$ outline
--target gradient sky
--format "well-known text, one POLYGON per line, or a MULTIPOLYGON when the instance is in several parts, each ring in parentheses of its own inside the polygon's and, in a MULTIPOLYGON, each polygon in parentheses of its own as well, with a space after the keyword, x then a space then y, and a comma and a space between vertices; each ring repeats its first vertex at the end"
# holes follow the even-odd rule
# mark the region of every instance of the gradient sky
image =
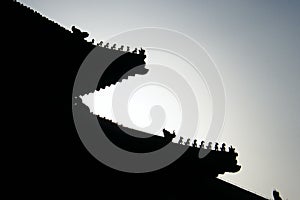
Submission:
POLYGON ((300 158, 298 154, 300 141, 300 53, 300 1, 207 1, 176 1, 172 0, 158 1, 123 1, 100 1, 54 0, 50 1, 42 0, 22 0, 23 3, 38 11, 67 28, 75 25, 81 29, 89 32, 96 41, 107 39, 111 36, 130 29, 142 27, 160 27, 172 29, 182 32, 192 37, 205 47, 217 65, 223 78, 227 96, 226 103, 226 119, 224 129, 220 141, 233 144, 239 154, 238 161, 242 166, 242 170, 235 174, 227 174, 219 177, 220 178, 270 199, 273 188, 278 189, 284 199, 297 199, 300 195, 298 187, 300 183, 300 158))

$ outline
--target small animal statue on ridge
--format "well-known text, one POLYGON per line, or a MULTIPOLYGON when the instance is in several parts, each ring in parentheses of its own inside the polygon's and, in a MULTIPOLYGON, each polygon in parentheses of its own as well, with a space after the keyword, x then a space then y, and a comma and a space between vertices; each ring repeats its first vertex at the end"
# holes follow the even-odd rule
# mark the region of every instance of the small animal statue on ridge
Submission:
POLYGON ((182 144, 183 142, 183 137, 180 136, 180 138, 178 142, 178 144, 182 144))
POLYGON ((114 45, 110 48, 114 50, 115 48, 116 50, 116 44, 112 44, 114 45))
POLYGON ((88 37, 90 35, 86 32, 83 32, 79 30, 79 29, 74 26, 73 25, 71 29, 73 33, 77 38, 82 39, 84 39, 88 37))
POLYGON ((102 47, 103 43, 103 41, 101 41, 96 45, 102 47))
POLYGON ((232 153, 236 152, 235 151, 235 147, 234 149, 231 145, 229 148, 229 152, 232 153))
POLYGON ((172 135, 170 132, 165 129, 163 129, 163 132, 164 136, 167 140, 171 140, 176 137, 175 131, 173 131, 172 135))
POLYGON ((204 149, 204 143, 206 142, 202 141, 201 140, 200 148, 204 149))
POLYGON ((221 149, 222 152, 225 152, 226 148, 225 146, 227 145, 224 143, 223 142, 221 149))
POLYGON ((103 47, 105 48, 108 48, 109 47, 109 43, 105 43, 107 44, 103 47))
POLYGON ((141 48, 139 51, 139 54, 144 55, 145 55, 145 50, 141 48))
POLYGON ((189 146, 190 144, 190 139, 187 139, 187 142, 186 140, 185 145, 189 146))
POLYGON ((209 142, 207 146, 207 149, 211 149, 212 147, 212 142, 209 142))
POLYGON ((215 150, 218 151, 218 143, 215 143, 215 150))
POLYGON ((197 139, 195 139, 192 145, 193 147, 197 147, 197 139))

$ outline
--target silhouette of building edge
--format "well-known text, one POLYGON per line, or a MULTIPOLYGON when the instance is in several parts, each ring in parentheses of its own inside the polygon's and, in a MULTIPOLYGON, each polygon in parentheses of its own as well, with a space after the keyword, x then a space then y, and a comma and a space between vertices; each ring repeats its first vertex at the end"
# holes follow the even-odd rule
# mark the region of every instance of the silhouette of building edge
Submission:
MULTIPOLYGON (((125 51, 125 55, 111 65, 100 80, 97 89, 116 83, 128 71, 135 66, 144 65, 145 53, 134 47, 129 48, 124 44, 113 46, 102 43, 94 44, 85 40, 87 35, 78 29, 73 32, 48 19, 32 9, 15 1, 4 1, 2 9, 6 11, 6 18, 4 24, 4 63, 3 72, 7 80, 5 93, 9 98, 9 103, 16 106, 17 110, 10 110, 8 118, 13 118, 12 122, 7 124, 18 149, 18 164, 13 164, 13 174, 9 181, 16 184, 20 194, 34 198, 39 198, 41 193, 50 197, 65 197, 72 198, 81 195, 92 195, 101 198, 108 197, 112 199, 184 199, 188 198, 221 199, 266 199, 256 194, 226 182, 217 178, 218 175, 227 172, 236 172, 240 170, 236 158, 238 154, 233 149, 229 151, 217 145, 203 160, 197 157, 199 151, 206 151, 208 148, 191 139, 190 146, 184 155, 169 166, 160 170, 149 173, 136 174, 122 172, 112 169, 96 160, 85 148, 77 134, 73 120, 71 102, 73 85, 78 69, 85 58, 97 45, 107 49, 107 54, 113 54, 119 51, 125 51), (118 68, 119 64, 126 65, 125 69, 118 68)), ((107 119, 98 117, 99 123, 111 141, 122 148, 135 152, 143 152, 152 151, 172 142, 175 148, 181 148, 186 143, 188 138, 182 138, 182 143, 174 141, 171 133, 165 130, 165 137, 153 136, 144 141, 134 138, 129 138, 121 132, 119 125, 114 123, 107 119)), ((147 134, 129 128, 123 127, 134 134, 147 134)), ((140 74, 148 73, 146 69, 141 69, 140 74)))

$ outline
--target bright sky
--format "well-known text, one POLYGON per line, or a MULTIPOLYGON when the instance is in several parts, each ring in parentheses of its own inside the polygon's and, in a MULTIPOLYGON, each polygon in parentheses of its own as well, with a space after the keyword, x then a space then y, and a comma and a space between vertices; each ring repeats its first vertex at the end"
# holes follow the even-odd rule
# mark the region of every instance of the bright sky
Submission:
MULTIPOLYGON (((187 34, 204 46, 217 65, 223 78, 226 95, 226 119, 222 134, 219 141, 234 145, 239 154, 238 160, 242 166, 242 170, 235 174, 226 174, 220 178, 268 198, 274 188, 278 189, 284 199, 297 199, 300 195, 298 187, 299 181, 300 158, 298 152, 300 141, 300 58, 299 54, 300 44, 300 1, 294 1, 175 1, 171 0, 161 1, 101 1, 33 0, 22 0, 22 2, 38 11, 67 28, 75 25, 81 29, 89 32, 96 41, 104 40, 114 35, 124 31, 142 27, 159 27, 173 29, 187 34)), ((139 98, 138 94, 133 101, 139 98)))

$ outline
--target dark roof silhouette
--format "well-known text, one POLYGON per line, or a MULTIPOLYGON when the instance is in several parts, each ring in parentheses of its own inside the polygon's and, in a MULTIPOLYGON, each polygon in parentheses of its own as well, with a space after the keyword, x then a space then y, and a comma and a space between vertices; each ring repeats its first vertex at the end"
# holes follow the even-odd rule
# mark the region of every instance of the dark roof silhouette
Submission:
MULTIPOLYGON (((233 151, 213 151, 202 160, 197 157, 198 151, 206 151, 206 149, 190 147, 182 157, 168 167, 154 172, 142 174, 130 174, 114 170, 97 161, 93 156, 88 153, 77 134, 72 117, 71 102, 73 84, 79 67, 84 59, 95 46, 84 39, 87 34, 80 30, 71 31, 48 19, 37 12, 15 1, 4 1, 2 9, 4 9, 8 20, 4 20, 4 57, 2 73, 10 79, 7 86, 10 93, 17 93, 17 96, 10 96, 10 103, 18 105, 18 111, 22 116, 13 114, 15 120, 9 126, 13 130, 12 134, 17 138, 15 146, 20 148, 18 156, 17 170, 13 173, 16 177, 16 181, 20 186, 17 191, 24 196, 36 196, 40 193, 52 196, 74 198, 81 194, 92 194, 101 197, 107 196, 111 199, 186 199, 186 193, 190 192, 191 198, 218 199, 266 199, 262 197, 216 178, 218 174, 239 171, 239 166, 236 161, 237 153, 233 151)), ((104 128, 110 140, 120 147, 138 152, 153 150, 171 142, 164 137, 154 136, 142 142, 133 138, 124 136, 118 125, 106 119, 98 117, 99 124, 104 128)), ((129 51, 136 47, 126 48, 126 53, 110 65, 98 83, 97 89, 113 84, 120 80, 124 73, 136 66, 141 66, 140 70, 131 75, 148 73, 144 66, 145 53, 142 49, 139 53, 129 51)), ((106 48, 105 54, 117 54, 120 46, 125 44, 120 44, 114 49, 106 48)), ((148 134, 130 129, 135 134, 148 134)), ((175 148, 181 148, 182 145, 174 143, 175 148)), ((183 143, 189 139, 185 138, 183 143)))

